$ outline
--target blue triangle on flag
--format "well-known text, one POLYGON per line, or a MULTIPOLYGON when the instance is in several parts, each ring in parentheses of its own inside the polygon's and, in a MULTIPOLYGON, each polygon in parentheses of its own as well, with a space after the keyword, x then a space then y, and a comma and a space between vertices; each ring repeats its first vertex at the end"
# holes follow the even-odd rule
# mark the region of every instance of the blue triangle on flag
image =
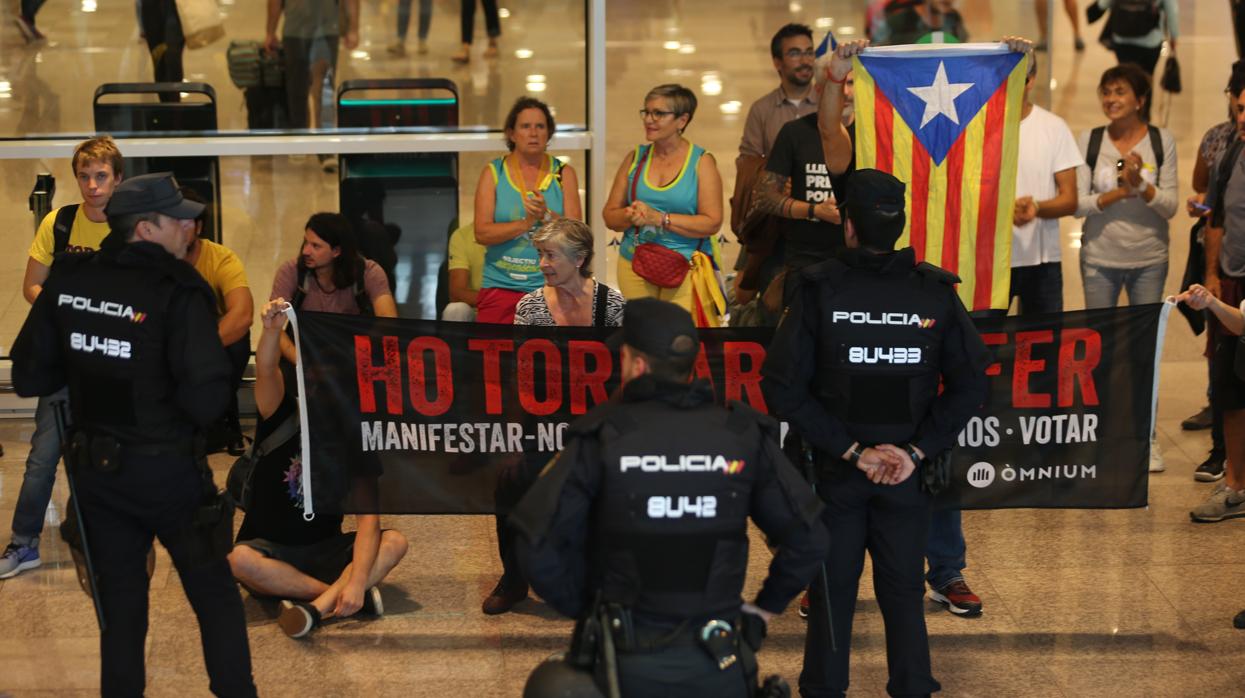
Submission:
POLYGON ((860 56, 861 63, 882 92, 930 155, 935 165, 940 165, 953 145, 1023 57, 1021 53, 1009 52, 972 55, 922 56, 860 56))
POLYGON ((819 59, 828 53, 837 49, 838 43, 831 31, 827 31, 825 36, 815 50, 815 57, 819 59))

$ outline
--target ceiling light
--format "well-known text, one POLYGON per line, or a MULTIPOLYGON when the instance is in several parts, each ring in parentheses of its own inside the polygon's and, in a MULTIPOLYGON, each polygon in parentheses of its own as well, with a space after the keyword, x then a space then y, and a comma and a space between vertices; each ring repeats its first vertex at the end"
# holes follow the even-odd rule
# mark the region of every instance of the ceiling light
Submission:
POLYGON ((719 107, 720 111, 725 114, 737 114, 741 111, 742 103, 736 100, 733 100, 723 103, 719 107))
POLYGON ((681 42, 676 40, 671 40, 663 43, 663 48, 670 50, 678 50, 681 46, 681 42))
POLYGON ((696 52, 696 47, 691 44, 682 44, 678 49, 679 54, 692 54, 696 52))
POLYGON ((510 11, 506 8, 503 7, 498 9, 498 14, 500 18, 509 18, 511 15, 510 11))
POLYGON ((529 92, 542 92, 546 90, 547 85, 542 82, 526 82, 526 87, 529 92))
POLYGON ((533 51, 529 49, 524 48, 520 48, 515 51, 515 56, 520 59, 527 59, 533 57, 533 51))
POLYGON ((832 27, 834 22, 833 18, 829 17, 822 17, 816 19, 814 24, 816 28, 823 29, 827 29, 832 27))

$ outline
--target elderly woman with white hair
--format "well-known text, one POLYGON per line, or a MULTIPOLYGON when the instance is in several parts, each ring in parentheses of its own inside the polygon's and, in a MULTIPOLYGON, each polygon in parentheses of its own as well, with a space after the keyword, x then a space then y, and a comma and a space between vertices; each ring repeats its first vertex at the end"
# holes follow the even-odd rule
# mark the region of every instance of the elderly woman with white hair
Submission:
POLYGON ((539 268, 546 282, 543 286, 523 296, 517 304, 514 321, 515 325, 560 326, 621 326, 625 300, 620 292, 594 279, 591 266, 594 250, 593 234, 589 226, 581 221, 563 218, 553 220, 533 234, 532 243, 539 255, 539 268))

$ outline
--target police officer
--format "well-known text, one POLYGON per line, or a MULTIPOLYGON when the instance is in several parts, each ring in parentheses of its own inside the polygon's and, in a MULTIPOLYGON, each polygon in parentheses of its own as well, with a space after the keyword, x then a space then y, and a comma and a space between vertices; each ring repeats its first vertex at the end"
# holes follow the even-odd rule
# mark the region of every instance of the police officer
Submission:
POLYGON ((557 611, 580 620, 572 654, 582 654, 599 610, 604 612, 609 642, 616 648, 617 670, 622 696, 710 695, 719 698, 750 696, 756 670, 754 656, 765 626, 811 579, 828 547, 828 535, 817 519, 821 504, 778 449, 776 422, 741 404, 715 405, 711 385, 703 379, 688 383, 700 343, 690 314, 675 305, 651 298, 628 302, 622 327, 610 342, 621 350, 621 389, 615 400, 597 407, 571 426, 567 448, 553 460, 511 516, 522 534, 519 560, 534 589, 557 611), (749 517, 782 547, 755 601, 740 605, 749 547, 746 522, 749 517))
POLYGON ((195 432, 221 416, 229 398, 230 365, 217 332, 212 294, 200 276, 182 260, 203 204, 184 201, 171 174, 136 176, 117 186, 106 208, 111 233, 100 252, 65 255, 58 258, 13 347, 13 381, 20 396, 46 395, 68 385, 73 426, 65 461, 76 479, 76 492, 98 576, 98 600, 105 620, 100 639, 102 695, 141 696, 145 687, 144 650, 148 610, 145 557, 154 535, 168 549, 199 622, 211 691, 220 696, 255 696, 242 604, 225 559, 233 517, 204 521, 205 495, 216 495, 194 450, 195 432))
MULTIPOLYGON (((772 411, 791 423, 814 449, 820 496, 826 504, 824 522, 833 535, 827 562, 829 599, 838 651, 832 653, 825 623, 810 622, 799 689, 803 697, 843 696, 848 687, 850 637, 858 583, 867 549, 873 560, 876 596, 885 622, 890 695, 925 695, 941 689, 931 674, 923 605, 923 562, 932 504, 922 478, 933 480, 945 454, 964 425, 985 400, 987 352, 955 291, 956 276, 929 264, 917 264, 912 248, 892 250, 904 227, 904 184, 878 170, 858 170, 847 180, 847 248, 839 258, 804 268, 793 300, 777 329, 762 369, 764 394, 772 411)), ((824 617, 825 589, 815 581, 811 617, 824 617)))

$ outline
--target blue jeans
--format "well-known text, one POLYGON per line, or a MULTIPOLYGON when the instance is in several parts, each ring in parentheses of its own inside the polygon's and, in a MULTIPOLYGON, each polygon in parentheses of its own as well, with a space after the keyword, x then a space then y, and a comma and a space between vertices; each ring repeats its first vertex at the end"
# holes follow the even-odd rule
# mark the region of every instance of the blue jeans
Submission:
POLYGON ((926 553, 928 568, 926 580, 931 588, 938 589, 951 582, 963 579, 962 571, 966 566, 966 545, 962 530, 961 511, 957 509, 934 510, 931 516, 926 553))
MULTIPOLYGON (((405 40, 409 30, 411 15, 411 8, 413 0, 399 0, 397 19, 397 35, 400 40, 405 40)), ((432 8, 432 0, 419 0, 419 15, 418 36, 420 40, 425 40, 429 34, 432 8)))
POLYGON ((1168 261, 1146 267, 1127 269, 1118 269, 1093 265, 1082 260, 1080 264, 1082 275, 1086 309, 1115 307, 1118 302, 1121 289, 1127 291, 1129 305, 1161 303, 1168 269, 1168 261))
POLYGON ((55 411, 53 401, 68 400, 68 388, 63 388, 54 394, 39 398, 35 414, 35 429, 31 439, 31 448, 28 458, 12 521, 12 531, 13 541, 22 544, 29 544, 42 533, 45 515, 51 497, 61 450, 60 438, 57 432, 55 411))

